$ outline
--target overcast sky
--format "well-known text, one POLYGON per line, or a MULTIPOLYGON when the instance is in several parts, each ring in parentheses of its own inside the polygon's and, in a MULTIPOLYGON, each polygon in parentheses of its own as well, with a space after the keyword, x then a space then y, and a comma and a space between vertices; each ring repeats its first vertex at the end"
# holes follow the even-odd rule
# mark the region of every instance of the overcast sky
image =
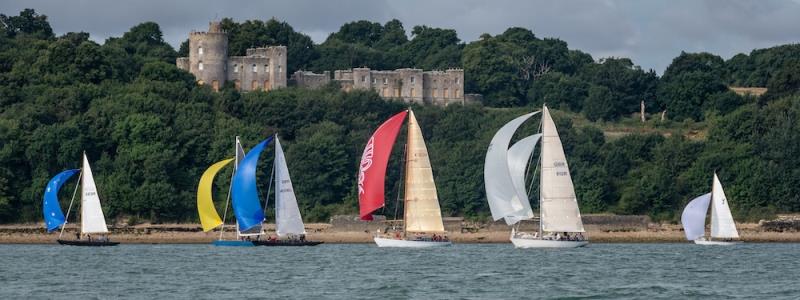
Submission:
POLYGON ((456 29, 462 41, 474 41, 483 33, 498 34, 513 26, 529 28, 539 37, 555 37, 566 41, 570 48, 588 52, 596 59, 611 56, 631 58, 645 69, 654 69, 660 74, 680 51, 696 52, 705 51, 720 55, 726 59, 738 53, 781 44, 800 42, 800 0, 762 1, 733 0, 723 1, 672 0, 666 1, 598 1, 466 0, 321 0, 261 1, 191 0, 134 0, 126 1, 104 0, 3 0, 0 4, 0 14, 15 15, 23 8, 33 8, 38 12, 46 15, 57 34, 73 31, 88 31, 93 39, 101 43, 108 37, 121 35, 131 27, 141 22, 152 21, 159 23, 166 40, 175 47, 188 36, 190 30, 205 30, 209 20, 231 17, 237 21, 276 18, 287 22, 319 43, 346 22, 364 19, 383 23, 394 18, 400 19, 408 32, 415 24, 456 29))

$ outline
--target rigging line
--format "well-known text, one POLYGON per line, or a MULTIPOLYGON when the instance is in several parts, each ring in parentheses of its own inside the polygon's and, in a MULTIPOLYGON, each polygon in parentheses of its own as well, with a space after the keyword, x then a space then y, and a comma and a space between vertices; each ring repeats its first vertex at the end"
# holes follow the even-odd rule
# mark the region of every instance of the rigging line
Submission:
MULTIPOLYGON (((394 220, 397 220, 397 216, 399 207, 401 188, 403 188, 403 183, 405 180, 405 175, 400 181, 397 189, 394 216, 394 220)), ((407 154, 408 147, 407 143, 404 147, 404 150, 403 155, 401 161, 401 175, 407 169, 407 165, 406 167, 405 164, 407 160, 406 156, 407 154)), ((405 204, 404 207, 405 209, 405 204)))
POLYGON ((236 172, 236 166, 234 166, 234 168, 232 172, 228 192, 226 197, 226 201, 224 213, 220 230, 220 235, 219 240, 222 240, 227 216, 228 209, 230 202, 232 188, 232 184, 233 178, 236 172))
MULTIPOLYGON (((270 173, 270 177, 269 182, 267 194, 265 198, 264 211, 263 213, 266 219, 267 212, 267 208, 269 201, 269 197, 271 193, 271 188, 273 179, 275 175, 276 170, 275 165, 277 162, 275 159, 273 162, 272 169, 270 173)), ((276 190, 276 204, 275 202, 276 208, 276 215, 277 213, 277 195, 279 191, 276 190)), ((276 188, 277 190, 277 185, 276 188)))
POLYGON ((78 187, 80 186, 82 177, 82 170, 81 170, 70 202, 67 213, 65 217, 65 221, 62 225, 61 230, 59 236, 60 239, 62 236, 68 220, 73 202, 77 193, 78 187))

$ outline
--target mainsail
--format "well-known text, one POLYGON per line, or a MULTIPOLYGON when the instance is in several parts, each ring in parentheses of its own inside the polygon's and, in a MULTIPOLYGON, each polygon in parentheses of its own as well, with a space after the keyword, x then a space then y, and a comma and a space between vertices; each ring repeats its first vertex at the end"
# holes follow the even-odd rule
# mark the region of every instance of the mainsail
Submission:
POLYGON ((404 223, 406 232, 422 232, 429 233, 444 232, 444 230, 438 198, 427 149, 419 126, 413 112, 409 110, 408 138, 406 162, 405 195, 405 206, 404 223))
POLYGON ((521 220, 525 220, 533 218, 533 213, 530 206, 529 197, 526 188, 526 170, 534 150, 541 137, 541 134, 535 134, 522 139, 513 145, 508 151, 508 161, 511 178, 518 195, 522 195, 521 199, 526 209, 515 212, 507 217, 505 221, 515 223, 521 220))
POLYGON ((271 141, 273 137, 269 137, 250 150, 240 162, 232 183, 232 190, 233 208, 238 224, 239 231, 243 232, 261 225, 265 219, 258 195, 256 183, 256 167, 261 153, 271 141))
POLYGON ((217 162, 208 168, 201 177, 197 192, 197 203, 198 211, 202 227, 204 232, 207 232, 223 224, 223 223, 214 205, 212 194, 212 188, 214 179, 217 173, 235 159, 231 158, 217 162))
POLYGON ((540 196, 541 200, 541 216, 542 230, 550 232, 585 232, 578 207, 577 200, 563 148, 559 135, 546 105, 543 109, 542 123, 541 180, 540 196))
POLYGON ((707 193, 696 198, 690 201, 684 209, 681 217, 681 221, 687 240, 693 241, 705 235, 705 221, 711 197, 711 193, 707 193))
POLYGON ((409 111, 403 111, 393 116, 383 123, 373 134, 369 140, 363 152, 359 168, 358 181, 358 189, 360 212, 360 218, 363 220, 372 220, 372 213, 376 210, 384 206, 384 181, 388 160, 400 128, 409 111))
POLYGON ((99 197, 91 169, 85 153, 83 157, 82 184, 82 194, 81 217, 81 229, 82 233, 107 233, 108 231, 101 206, 99 197))
POLYGON ((711 207, 711 237, 720 238, 738 238, 739 236, 725 195, 721 184, 715 172, 713 179, 712 194, 711 200, 713 204, 711 207))
POLYGON ((70 169, 62 172, 53 177, 48 183, 43 198, 43 214, 46 225, 47 231, 50 232, 58 228, 66 222, 65 217, 61 209, 58 199, 58 194, 60 189, 66 181, 70 179, 73 175, 80 172, 80 169, 70 169))
POLYGON ((520 187, 515 187, 515 181, 510 170, 511 163, 509 159, 509 144, 518 127, 529 118, 539 112, 533 112, 516 118, 506 124, 499 130, 495 134, 491 141, 486 155, 484 167, 484 174, 486 193, 492 216, 495 221, 504 218, 508 225, 518 222, 520 217, 524 216, 533 217, 527 195, 524 191, 524 169, 527 164, 527 157, 522 165, 523 182, 520 187))
POLYGON ((275 136, 275 189, 276 195, 275 206, 276 231, 277 235, 282 236, 289 234, 305 234, 305 229, 301 216, 286 162, 285 156, 278 138, 275 136))

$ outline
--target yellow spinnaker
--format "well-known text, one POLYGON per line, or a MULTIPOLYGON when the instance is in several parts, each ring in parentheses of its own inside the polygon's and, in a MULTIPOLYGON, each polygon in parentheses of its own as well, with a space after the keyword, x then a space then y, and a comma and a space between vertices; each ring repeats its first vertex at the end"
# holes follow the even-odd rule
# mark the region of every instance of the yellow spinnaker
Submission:
POLYGON ((198 211, 202 226, 204 231, 207 232, 223 224, 221 219, 216 210, 212 197, 212 186, 215 175, 224 167, 234 159, 232 158, 215 163, 206 170, 201 177, 197 192, 197 203, 198 211))

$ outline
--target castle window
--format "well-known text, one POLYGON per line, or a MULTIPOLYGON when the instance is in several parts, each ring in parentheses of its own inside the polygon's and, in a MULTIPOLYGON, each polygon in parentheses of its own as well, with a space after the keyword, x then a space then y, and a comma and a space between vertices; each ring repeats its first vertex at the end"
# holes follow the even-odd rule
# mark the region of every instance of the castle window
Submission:
POLYGON ((204 51, 203 53, 203 48, 201 47, 198 48, 198 53, 199 55, 203 55, 204 51))
POLYGON ((449 98, 449 92, 447 88, 444 88, 443 91, 443 98, 449 98))
POLYGON ((278 65, 278 73, 281 73, 282 71, 282 66, 278 65))
POLYGON ((384 78, 383 80, 383 84, 388 84, 388 78, 384 78))
POLYGON ((264 66, 264 71, 265 73, 269 73, 268 65, 266 63, 264 66))
POLYGON ((416 97, 415 90, 413 87, 410 91, 410 97, 416 97))
POLYGON ((252 66, 252 71, 257 73, 258 72, 257 70, 257 66, 258 65, 254 64, 252 66))
POLYGON ((198 68, 200 71, 204 70, 204 66, 202 62, 199 62, 198 67, 198 68))
POLYGON ((234 73, 238 73, 239 70, 238 65, 239 64, 234 64, 234 73))
POLYGON ((213 80, 212 83, 212 87, 214 91, 219 91, 219 81, 217 80, 213 80))
POLYGON ((410 77, 410 83, 413 84, 415 83, 415 77, 411 76, 413 77, 410 77))
POLYGON ((460 98, 460 91, 459 89, 455 89, 454 94, 454 98, 460 98))
POLYGON ((455 84, 459 84, 459 80, 457 77, 455 80, 455 84))
POLYGON ((254 81, 256 80, 252 81, 251 86, 251 90, 255 91, 256 90, 258 89, 258 81, 254 81))
POLYGON ((372 83, 375 84, 377 83, 377 78, 372 78, 372 83))
POLYGON ((264 91, 268 91, 269 89, 269 81, 267 80, 265 81, 264 82, 263 89, 264 91))
POLYGON ((437 81, 439 80, 435 79, 433 81, 434 84, 437 84, 437 81))

